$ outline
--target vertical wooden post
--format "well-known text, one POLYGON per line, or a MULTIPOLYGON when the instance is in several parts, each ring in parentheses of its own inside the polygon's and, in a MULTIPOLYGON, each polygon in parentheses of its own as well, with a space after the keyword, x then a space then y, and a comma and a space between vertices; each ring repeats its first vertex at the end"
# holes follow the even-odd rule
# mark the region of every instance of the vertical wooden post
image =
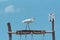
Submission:
POLYGON ((52 40, 55 40, 55 36, 54 25, 54 17, 52 20, 52 32, 53 30, 52 35, 52 40))
POLYGON ((12 34, 10 33, 9 32, 12 32, 10 23, 7 23, 8 29, 8 30, 9 40, 12 40, 12 34))

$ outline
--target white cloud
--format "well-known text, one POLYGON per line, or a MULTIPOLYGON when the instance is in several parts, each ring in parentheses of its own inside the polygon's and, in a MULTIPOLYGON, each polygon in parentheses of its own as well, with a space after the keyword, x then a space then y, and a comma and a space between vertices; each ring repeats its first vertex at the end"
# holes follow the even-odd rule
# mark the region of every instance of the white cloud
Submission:
POLYGON ((12 5, 10 5, 6 7, 5 10, 6 13, 10 12, 14 12, 14 6, 12 5))
POLYGON ((15 6, 13 5, 8 5, 5 9, 5 13, 10 13, 19 12, 21 10, 19 8, 15 8, 15 6))

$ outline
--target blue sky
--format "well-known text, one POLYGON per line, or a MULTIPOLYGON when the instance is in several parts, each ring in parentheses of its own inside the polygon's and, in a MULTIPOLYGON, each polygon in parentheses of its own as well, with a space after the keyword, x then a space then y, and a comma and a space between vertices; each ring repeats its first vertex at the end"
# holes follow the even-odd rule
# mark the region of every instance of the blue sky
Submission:
MULTIPOLYGON (((51 24, 48 19, 48 14, 52 12, 54 13, 56 17, 55 24, 55 30, 56 40, 59 40, 60 39, 59 35, 60 37, 60 31, 59 33, 60 27, 59 28, 60 20, 59 22, 60 18, 59 20, 60 12, 60 7, 59 3, 60 5, 60 0, 0 0, 0 40, 8 40, 8 35, 7 31, 8 33, 7 26, 7 22, 10 22, 11 24, 12 29, 15 33, 16 30, 20 30, 25 29, 25 26, 21 21, 27 18, 29 18, 34 17, 35 19, 35 21, 34 22, 30 24, 30 28, 32 29, 45 30, 51 30, 51 24)), ((42 37, 43 39, 42 35, 34 35, 33 38, 35 40, 43 40, 42 37)), ((51 40, 51 34, 46 34, 44 38, 46 40, 51 40)), ((13 38, 11 39, 16 40, 20 40, 20 39, 19 35, 13 35, 13 38)), ((31 40, 31 35, 28 35, 27 38, 29 40, 31 40)), ((23 34, 22 36, 22 40, 25 40, 25 38, 23 34)))

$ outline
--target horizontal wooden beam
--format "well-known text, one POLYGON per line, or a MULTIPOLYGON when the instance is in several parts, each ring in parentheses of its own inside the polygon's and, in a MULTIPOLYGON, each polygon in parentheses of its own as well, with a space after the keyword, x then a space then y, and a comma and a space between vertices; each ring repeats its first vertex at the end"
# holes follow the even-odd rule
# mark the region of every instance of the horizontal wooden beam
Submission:
POLYGON ((7 33, 14 34, 20 34, 18 35, 23 34, 43 34, 48 33, 52 33, 54 31, 50 31, 42 30, 18 30, 15 32, 9 32, 7 33))
POLYGON ((42 34, 49 33, 53 33, 51 32, 47 32, 44 30, 19 30, 15 32, 17 33, 15 34, 42 34))

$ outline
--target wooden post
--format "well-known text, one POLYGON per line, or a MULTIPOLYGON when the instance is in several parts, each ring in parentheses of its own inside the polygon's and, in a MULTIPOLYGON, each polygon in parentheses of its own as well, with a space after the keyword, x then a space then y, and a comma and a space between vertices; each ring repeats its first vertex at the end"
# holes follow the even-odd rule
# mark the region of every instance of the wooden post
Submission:
POLYGON ((8 28, 8 32, 9 38, 9 40, 12 40, 12 33, 9 33, 10 32, 12 32, 10 23, 7 23, 8 28))
POLYGON ((52 32, 53 30, 52 35, 52 40, 55 40, 55 36, 54 25, 54 17, 52 20, 52 32))

